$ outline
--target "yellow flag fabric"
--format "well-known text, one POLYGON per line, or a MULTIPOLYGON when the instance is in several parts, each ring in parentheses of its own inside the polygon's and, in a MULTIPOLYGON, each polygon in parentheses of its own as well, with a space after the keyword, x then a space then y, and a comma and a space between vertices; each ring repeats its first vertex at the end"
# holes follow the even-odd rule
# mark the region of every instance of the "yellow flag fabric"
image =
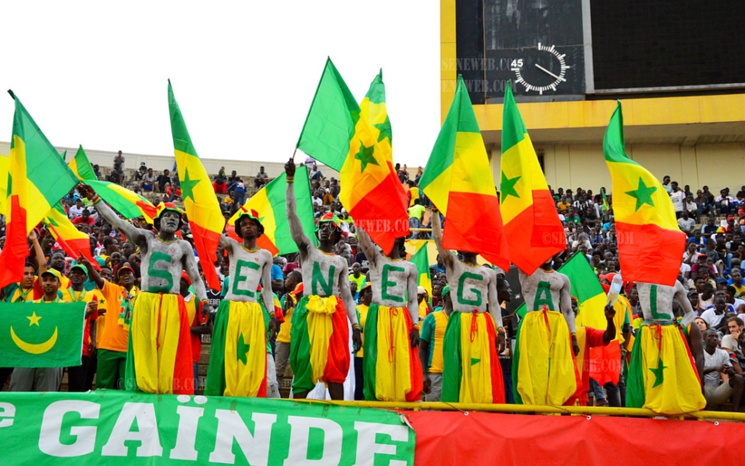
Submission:
POLYGON ((315 382, 323 379, 325 369, 328 358, 329 343, 330 337, 333 331, 332 316, 336 310, 337 304, 337 296, 321 297, 317 295, 310 296, 306 307, 308 311, 308 331, 310 342, 310 361, 312 369, 312 377, 315 382))
POLYGON ((266 345, 266 324, 262 307, 258 302, 241 302, 231 301, 227 329, 225 336, 225 353, 224 357, 225 371, 225 396, 257 396, 265 379, 267 358, 266 345))
POLYGON ((411 388, 410 351, 393 350, 396 348, 409 348, 409 331, 405 314, 409 311, 404 308, 392 308, 385 306, 379 306, 377 316, 377 351, 375 376, 376 385, 375 394, 378 401, 399 401, 406 400, 411 388), (378 329, 391 329, 387 333, 378 329))
POLYGON ((684 335, 677 325, 643 325, 637 336, 632 356, 632 367, 629 374, 639 375, 643 382, 643 407, 662 414, 673 415, 702 410, 706 405, 706 400, 702 394, 700 382, 696 372, 693 358, 686 344, 684 335))
POLYGON ((462 370, 459 399, 460 403, 493 403, 491 364, 489 333, 485 321, 487 315, 483 313, 461 313, 461 332, 462 370), (479 328, 474 332, 472 326, 479 328))
POLYGON ((578 375, 567 324, 562 314, 557 311, 529 311, 520 324, 519 336, 517 340, 519 359, 517 366, 517 377, 516 390, 524 404, 561 406, 576 393, 578 375))

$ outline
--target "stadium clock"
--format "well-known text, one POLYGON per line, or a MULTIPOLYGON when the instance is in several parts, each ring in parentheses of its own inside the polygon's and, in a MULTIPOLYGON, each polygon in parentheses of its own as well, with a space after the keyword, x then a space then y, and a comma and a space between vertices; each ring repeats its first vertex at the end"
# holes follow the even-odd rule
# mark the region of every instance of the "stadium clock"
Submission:
POLYGON ((521 58, 513 59, 510 65, 512 70, 515 74, 516 84, 524 87, 526 92, 534 91, 541 95, 545 92, 551 91, 555 92, 559 86, 567 82, 567 72, 572 67, 566 63, 566 55, 559 52, 554 45, 546 46, 539 42, 536 51, 521 58))

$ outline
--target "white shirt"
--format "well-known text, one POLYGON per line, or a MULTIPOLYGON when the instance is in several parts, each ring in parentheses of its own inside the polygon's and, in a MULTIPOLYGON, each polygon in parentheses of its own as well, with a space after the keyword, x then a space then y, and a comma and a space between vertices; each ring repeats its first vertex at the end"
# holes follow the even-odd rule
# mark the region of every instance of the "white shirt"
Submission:
POLYGON ((682 212, 683 210, 685 198, 685 193, 679 189, 678 191, 674 191, 670 193, 671 200, 676 212, 682 212))
POLYGON ((692 232, 695 226, 695 221, 694 219, 690 217, 687 219, 685 219, 681 217, 681 218, 677 220, 678 225, 680 229, 686 232, 692 232))
POLYGON ((711 328, 715 327, 719 325, 727 312, 727 308, 720 314, 716 314, 714 307, 710 307, 703 312, 700 317, 708 323, 711 328))
MULTIPOLYGON (((720 366, 731 366, 727 352, 716 347, 714 354, 709 354, 704 348, 705 364, 705 368, 720 366)), ((705 375, 705 379, 704 381, 705 385, 712 385, 717 386, 722 383, 720 372, 711 372, 705 375)))
POLYGON ((69 208, 69 217, 72 219, 82 216, 82 211, 86 208, 83 206, 78 207, 77 205, 74 205, 69 208))

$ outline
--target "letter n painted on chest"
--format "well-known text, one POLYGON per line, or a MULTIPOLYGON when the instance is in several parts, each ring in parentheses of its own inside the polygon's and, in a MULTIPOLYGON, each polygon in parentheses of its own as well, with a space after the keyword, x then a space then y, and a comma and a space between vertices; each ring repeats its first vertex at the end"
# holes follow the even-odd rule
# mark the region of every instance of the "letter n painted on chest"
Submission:
POLYGON ((330 265, 327 277, 324 277, 320 267, 320 263, 314 261, 313 265, 311 281, 311 291, 313 295, 318 295, 329 296, 333 295, 333 287, 335 271, 335 265, 330 265), (322 292, 319 292, 319 287, 322 292))

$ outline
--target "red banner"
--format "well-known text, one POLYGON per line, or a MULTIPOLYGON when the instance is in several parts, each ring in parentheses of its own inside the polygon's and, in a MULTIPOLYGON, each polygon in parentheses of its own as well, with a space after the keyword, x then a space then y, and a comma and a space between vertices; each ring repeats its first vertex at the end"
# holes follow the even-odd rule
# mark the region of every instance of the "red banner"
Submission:
POLYGON ((599 416, 526 415, 468 412, 407 412, 406 416, 416 433, 415 465, 490 464, 560 464, 605 465, 660 464, 738 464, 741 460, 741 440, 744 428, 742 423, 724 422, 666 420, 599 416))

